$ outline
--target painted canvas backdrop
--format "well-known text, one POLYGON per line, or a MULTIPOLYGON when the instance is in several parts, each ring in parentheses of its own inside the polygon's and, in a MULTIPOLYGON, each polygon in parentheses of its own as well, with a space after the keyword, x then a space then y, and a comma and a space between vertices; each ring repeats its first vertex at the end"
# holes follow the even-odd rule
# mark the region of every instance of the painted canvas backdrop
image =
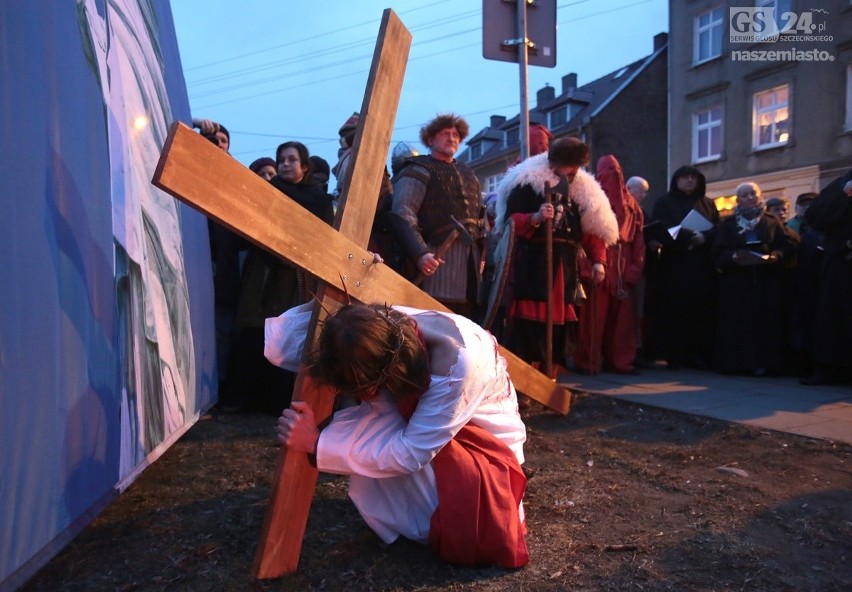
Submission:
POLYGON ((14 0, 0 3, 0 204, 0 496, 0 589, 14 589, 55 553, 175 440, 212 404, 215 394, 212 282, 206 219, 149 184, 170 122, 179 119, 189 123, 190 115, 168 0, 14 0))

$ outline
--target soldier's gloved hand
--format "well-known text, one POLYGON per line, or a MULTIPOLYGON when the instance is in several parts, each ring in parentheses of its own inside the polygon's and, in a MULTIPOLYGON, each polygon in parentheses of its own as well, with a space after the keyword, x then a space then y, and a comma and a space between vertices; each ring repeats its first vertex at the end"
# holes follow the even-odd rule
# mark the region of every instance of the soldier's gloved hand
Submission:
POLYGON ((444 262, 443 260, 437 257, 432 253, 427 252, 420 257, 417 264, 421 273, 427 276, 434 274, 440 264, 444 262))

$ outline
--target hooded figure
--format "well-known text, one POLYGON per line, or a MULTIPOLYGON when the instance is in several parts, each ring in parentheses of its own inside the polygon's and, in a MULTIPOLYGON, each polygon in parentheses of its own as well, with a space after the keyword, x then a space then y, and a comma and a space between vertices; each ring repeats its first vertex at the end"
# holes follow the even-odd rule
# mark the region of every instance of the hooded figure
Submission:
POLYGON ((667 228, 678 226, 693 209, 713 225, 708 231, 696 232, 682 228, 677 234, 676 239, 664 245, 649 241, 649 246, 657 258, 654 275, 649 281, 646 316, 647 323, 646 346, 652 356, 666 360, 671 369, 684 365, 695 367, 707 367, 712 357, 715 325, 716 293, 716 271, 710 254, 719 214, 714 202, 705 196, 706 182, 704 175, 694 167, 684 166, 674 172, 669 191, 655 202, 651 218, 667 228))
MULTIPOLYGON (((538 123, 529 125, 529 135, 528 133, 529 142, 528 146, 529 150, 529 157, 535 156, 544 153, 548 151, 550 142, 553 138, 553 135, 546 126, 538 123)), ((511 166, 515 166, 522 161, 520 154, 511 166)))
POLYGON ((630 374, 638 373, 634 365, 636 355, 635 316, 633 301, 633 287, 641 280, 645 257, 645 244, 642 231, 644 216, 640 206, 626 188, 621 167, 614 155, 605 155, 598 160, 597 180, 606 194, 618 224, 618 242, 606 248, 607 274, 603 283, 595 286, 591 280, 590 264, 587 258, 580 259, 581 278, 588 301, 580 309, 577 347, 574 356, 575 368, 582 373, 595 374, 601 371, 602 366, 617 373, 630 374))
POLYGON ((541 124, 532 124, 529 129, 529 152, 531 157, 548 151, 550 141, 553 137, 548 128, 541 124))

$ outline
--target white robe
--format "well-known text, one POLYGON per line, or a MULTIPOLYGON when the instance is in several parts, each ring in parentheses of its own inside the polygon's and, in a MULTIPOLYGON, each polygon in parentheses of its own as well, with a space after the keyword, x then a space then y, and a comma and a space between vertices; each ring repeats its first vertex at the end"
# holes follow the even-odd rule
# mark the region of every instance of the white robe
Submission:
MULTIPOLYGON (((438 504, 437 491, 431 460, 467 422, 487 430, 507 445, 522 464, 526 431, 518 411, 516 392, 508 376, 505 359, 500 356, 493 336, 471 321, 458 315, 397 306, 393 308, 416 319, 425 315, 440 315, 452 321, 462 337, 458 359, 447 376, 432 375, 429 389, 422 395, 409 422, 405 422, 388 394, 382 392, 377 399, 338 411, 320 435, 317 453, 318 470, 330 473, 350 475, 349 495, 368 525, 388 544, 401 535, 422 543, 428 542, 430 519, 438 504)), ((310 302, 266 321, 265 356, 274 364, 294 371, 298 369, 311 312, 310 302)))

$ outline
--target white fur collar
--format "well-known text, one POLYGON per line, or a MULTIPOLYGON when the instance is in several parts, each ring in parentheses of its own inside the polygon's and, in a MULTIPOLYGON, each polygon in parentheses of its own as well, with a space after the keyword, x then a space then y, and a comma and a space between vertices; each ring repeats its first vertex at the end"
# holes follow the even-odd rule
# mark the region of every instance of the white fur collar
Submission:
MULTIPOLYGON (((592 175, 581 169, 570 184, 570 199, 578 204, 583 232, 597 236, 603 240, 608 246, 616 243, 618 239, 618 224, 605 193, 592 175)), ((547 153, 542 153, 528 159, 509 169, 497 188, 496 215, 495 228, 501 229, 505 220, 506 206, 509 194, 516 187, 530 185, 538 194, 543 194, 546 182, 553 188, 560 180, 553 172, 547 160, 547 153)))

